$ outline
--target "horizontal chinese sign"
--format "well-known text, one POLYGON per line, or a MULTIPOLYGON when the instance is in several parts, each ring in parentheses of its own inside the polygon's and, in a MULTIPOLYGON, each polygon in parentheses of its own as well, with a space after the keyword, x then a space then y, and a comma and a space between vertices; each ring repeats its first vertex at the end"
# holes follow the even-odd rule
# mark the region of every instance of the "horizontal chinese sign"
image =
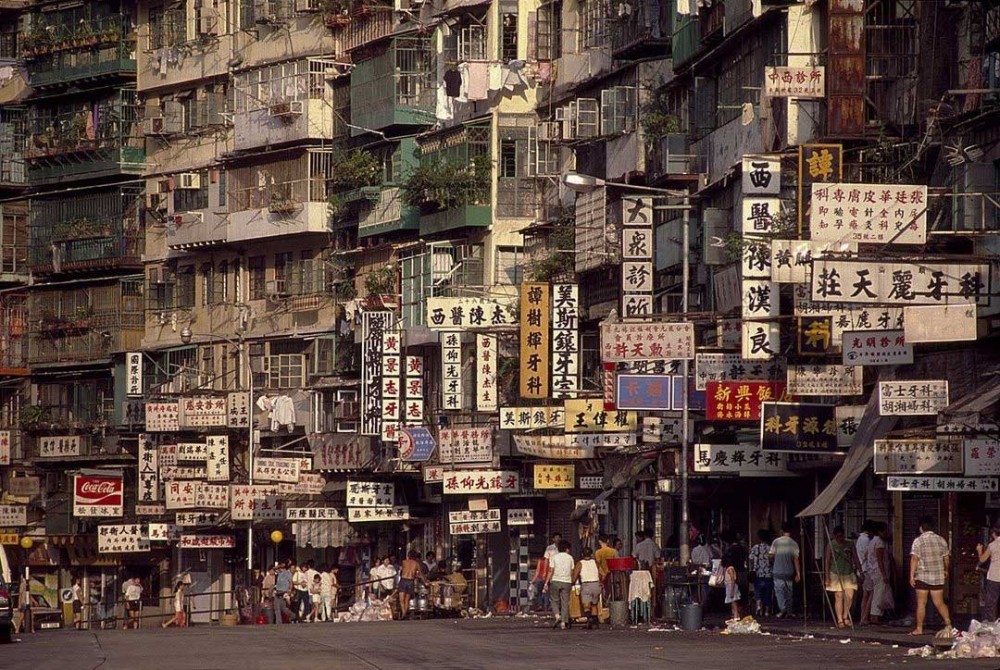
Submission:
POLYGON ((449 523, 461 523, 477 521, 500 521, 501 517, 501 512, 499 508, 474 511, 472 510, 464 510, 452 511, 448 513, 449 523))
POLYGON ((964 475, 969 476, 995 476, 1000 475, 1000 437, 995 436, 987 438, 964 438, 964 475))
POLYGON ((235 485, 231 486, 230 508, 231 518, 235 521, 279 521, 284 519, 284 502, 278 496, 278 489, 276 485, 235 485))
POLYGON ((511 493, 518 493, 520 488, 520 474, 514 471, 454 471, 445 473, 442 489, 445 494, 511 493))
POLYGON ((278 482, 297 483, 299 478, 300 462, 298 458, 282 458, 258 457, 254 460, 253 471, 254 479, 263 482, 278 482))
POLYGON ((767 361, 743 359, 739 353, 697 353, 695 360, 695 390, 705 391, 708 381, 781 381, 785 380, 786 372, 785 364, 782 360, 767 361))
POLYGON ((887 477, 887 490, 892 491, 960 492, 998 492, 998 481, 996 477, 919 477, 895 475, 887 477))
POLYGON ((934 415, 947 407, 949 398, 948 385, 947 380, 920 380, 918 381, 895 381, 879 382, 878 390, 879 394, 879 412, 881 416, 901 416, 934 415))
POLYGON ((785 384, 780 382, 748 381, 713 381, 707 383, 706 396, 706 419, 720 421, 759 421, 762 402, 779 400, 784 392, 785 384))
POLYGON ((978 336, 977 306, 960 304, 955 305, 913 306, 904 307, 904 330, 906 341, 911 344, 963 341, 975 341, 978 336))
POLYGON ((533 470, 534 476, 534 488, 539 489, 573 489, 575 486, 575 469, 573 465, 557 465, 536 463, 533 470))
POLYGON ((565 411, 563 406, 540 406, 532 407, 504 407, 499 410, 499 428, 507 430, 526 430, 544 428, 558 428, 563 426, 565 411))
POLYGON ((40 458, 54 458, 70 456, 79 456, 83 454, 82 446, 83 442, 82 436, 77 435, 65 436, 40 436, 38 439, 38 454, 40 458))
POLYGON ((533 508, 512 508, 507 510, 507 522, 508 526, 529 526, 534 524, 533 508))
POLYGON ((14 527, 27 525, 27 506, 23 505, 6 505, 0 505, 0 527, 14 527))
POLYGON ((409 508, 406 504, 401 506, 370 508, 348 508, 348 519, 349 523, 407 520, 410 518, 409 508))
POLYGON ((145 424, 147 432, 177 432, 179 429, 179 402, 169 402, 145 403, 145 424))
POLYGON ((395 485, 390 483, 363 481, 349 481, 346 490, 346 501, 347 507, 390 507, 394 504, 395 494, 395 485))
POLYGON ((346 516, 342 509, 329 507, 319 507, 305 508, 286 508, 286 519, 293 521, 324 521, 345 520, 346 516))
POLYGON ((511 305, 501 305, 496 302, 482 298, 460 297, 427 297, 426 302, 426 323, 431 330, 461 331, 468 329, 492 328, 518 325, 511 305))
POLYGON ((522 454, 542 458, 557 460, 587 459, 595 457, 595 446, 587 446, 571 445, 566 442, 567 435, 515 435, 514 440, 517 451, 522 454))
POLYGON ((453 535, 463 535, 485 533, 494 533, 501 532, 501 522, 498 520, 487 520, 485 521, 474 521, 449 524, 449 532, 453 535))
POLYGON ((924 263, 904 262, 893 263, 868 261, 823 259, 813 261, 811 285, 811 297, 813 301, 894 305, 913 305, 968 304, 987 299, 990 288, 990 270, 988 265, 928 262, 924 263))
POLYGON ((911 439, 882 439, 874 441, 874 471, 879 474, 963 474, 963 443, 959 440, 911 439))
POLYGON ((160 516, 166 514, 166 508, 164 503, 136 503, 135 508, 135 514, 138 516, 160 516))
POLYGON ((231 535, 182 535, 178 545, 182 549, 230 549, 235 547, 235 537, 231 535))
POLYGON ((440 428, 438 437, 439 461, 443 463, 490 463, 493 459, 493 436, 492 429, 487 426, 476 427, 440 428))
POLYGON ((787 392, 792 395, 815 396, 840 395, 860 395, 863 391, 863 368, 859 366, 829 365, 794 365, 787 368, 787 392))
POLYGON ((693 471, 697 473, 718 474, 730 474, 742 476, 753 476, 783 474, 787 473, 786 457, 782 454, 764 451, 757 447, 745 445, 721 445, 695 444, 693 471))
POLYGON ((607 447, 609 448, 627 446, 634 446, 637 442, 637 435, 634 433, 571 433, 563 436, 566 446, 573 447, 607 447))
POLYGON ((671 410, 672 378, 666 375, 637 375, 619 374, 617 378, 616 391, 616 407, 621 410, 671 410))
POLYGON ((181 428, 208 427, 227 427, 229 421, 227 399, 223 397, 193 397, 180 400, 179 424, 181 428))
POLYGON ((812 183, 811 190, 810 230, 812 240, 843 241, 884 244, 924 244, 926 239, 927 186, 921 185, 826 183, 812 183))
POLYGON ((606 362, 615 362, 656 359, 693 359, 695 354, 694 347, 694 323, 662 323, 605 323, 601 325, 601 359, 606 362))
POLYGON ((905 342, 904 330, 888 330, 886 331, 844 331, 842 343, 843 359, 844 365, 867 366, 896 365, 905 365, 913 363, 913 346, 905 342))
POLYGON ((798 403, 768 403, 763 404, 761 412, 761 447, 766 451, 805 453, 829 453, 839 451, 835 406, 829 405, 798 403))
POLYGON ((578 483, 577 487, 581 489, 603 489, 603 476, 598 475, 596 476, 580 476, 578 479, 578 483))
POLYGON ((807 283, 812 269, 812 261, 825 255, 835 256, 839 254, 857 253, 857 244, 852 242, 819 241, 813 240, 794 240, 776 239, 771 241, 771 280, 778 283, 807 283))
POLYGON ((564 428, 566 432, 634 432, 638 426, 637 414, 633 411, 618 410, 609 412, 604 410, 603 399, 567 399, 565 403, 564 428))
POLYGON ((856 330, 860 331, 902 329, 904 322, 904 307, 889 307, 839 302, 813 301, 810 296, 811 288, 808 284, 796 284, 793 289, 793 314, 798 317, 810 317, 827 316, 831 318, 831 327, 830 334, 832 346, 840 346, 843 332, 847 330, 856 330))
POLYGON ((815 98, 823 98, 825 94, 825 66, 769 66, 765 68, 764 85, 764 96, 771 98, 786 97, 815 98))
POLYGON ((147 535, 139 524, 116 524, 112 525, 98 525, 98 553, 123 553, 146 552, 150 551, 149 539, 147 535))
POLYGON ((210 526, 218 524, 221 520, 222 514, 218 512, 177 512, 175 518, 175 525, 187 527, 191 526, 210 526))
POLYGON ((150 542, 156 541, 159 542, 171 542, 179 540, 181 533, 180 526, 175 524, 163 523, 148 523, 148 538, 150 542))

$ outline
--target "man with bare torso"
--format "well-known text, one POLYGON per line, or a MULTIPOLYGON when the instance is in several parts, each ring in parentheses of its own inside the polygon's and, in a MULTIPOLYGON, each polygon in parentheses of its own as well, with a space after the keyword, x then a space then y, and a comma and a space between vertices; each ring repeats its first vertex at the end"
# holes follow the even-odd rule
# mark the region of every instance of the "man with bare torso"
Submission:
POLYGON ((419 559, 419 553, 411 550, 401 565, 398 589, 400 596, 400 602, 401 618, 406 618, 409 610, 410 600, 415 590, 415 581, 422 571, 422 566, 419 559))

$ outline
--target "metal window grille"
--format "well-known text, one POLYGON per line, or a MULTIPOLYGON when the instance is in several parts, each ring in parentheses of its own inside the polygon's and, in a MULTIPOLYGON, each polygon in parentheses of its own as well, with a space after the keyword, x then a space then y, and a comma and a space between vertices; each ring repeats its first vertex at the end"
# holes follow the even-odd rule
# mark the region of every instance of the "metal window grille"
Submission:
POLYGON ((608 0, 584 0, 580 7, 581 29, 581 50, 603 48, 607 44, 608 34, 608 18, 610 10, 608 0))

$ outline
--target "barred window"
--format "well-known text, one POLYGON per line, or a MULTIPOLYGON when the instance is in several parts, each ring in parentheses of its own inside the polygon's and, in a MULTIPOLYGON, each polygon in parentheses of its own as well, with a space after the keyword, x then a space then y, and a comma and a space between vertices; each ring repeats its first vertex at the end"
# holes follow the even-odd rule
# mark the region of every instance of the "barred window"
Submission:
POLYGON ((585 0, 581 4, 580 14, 581 24, 581 50, 600 48, 606 45, 608 36, 607 20, 609 13, 609 7, 608 0, 585 0))
POLYGON ((266 265, 264 256, 256 256, 248 258, 249 300, 256 300, 264 298, 266 285, 265 274, 265 269, 266 265))
POLYGON ((523 272, 523 247, 501 246, 496 249, 495 270, 495 283, 501 285, 517 285, 522 282, 523 272))

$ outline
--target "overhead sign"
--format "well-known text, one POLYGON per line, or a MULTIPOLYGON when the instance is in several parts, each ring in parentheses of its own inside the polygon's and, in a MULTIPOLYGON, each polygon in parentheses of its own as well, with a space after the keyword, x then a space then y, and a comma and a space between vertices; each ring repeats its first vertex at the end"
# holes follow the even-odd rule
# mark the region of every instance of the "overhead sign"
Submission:
POLYGON ((959 492, 993 493, 998 491, 998 479, 994 477, 933 477, 894 475, 886 477, 887 490, 892 491, 959 492))
POLYGON ((812 183, 811 188, 810 231, 812 240, 845 241, 863 243, 892 244, 926 244, 927 185, 812 183))
POLYGON ((140 352, 127 352, 125 357, 126 379, 126 395, 130 397, 141 397, 143 394, 143 354, 140 352))
POLYGON ((770 243, 771 280, 778 283, 808 283, 812 267, 812 261, 827 255, 833 256, 857 253, 858 243, 849 242, 805 240, 772 239, 770 243))
POLYGON ((706 419, 710 421, 759 421, 762 402, 780 400, 786 387, 782 382, 730 381, 712 381, 707 383, 706 396, 706 419))
POLYGON ((690 322, 659 322, 655 323, 602 323, 600 327, 601 357, 604 362, 616 362, 657 359, 693 359, 695 355, 694 342, 694 324, 690 322))
POLYGON ((672 410, 672 377, 665 375, 627 375, 619 374, 617 378, 616 395, 616 407, 620 410, 672 410))
POLYGON ((778 290, 778 285, 768 279, 745 279, 742 283, 742 319, 759 319, 776 317, 780 314, 778 290))
POLYGON ((148 434, 139 434, 138 439, 138 457, 137 468, 138 472, 137 495, 137 502, 141 504, 156 502, 160 499, 159 488, 159 477, 158 450, 149 438, 148 434))
POLYGON ((947 263, 885 262, 822 259, 813 261, 811 297, 813 301, 895 305, 948 304, 969 304, 988 299, 991 284, 989 265, 947 263))
POLYGON ((231 549, 235 547, 235 537, 232 535, 181 535, 178 547, 181 549, 231 549))
POLYGON ((769 98, 825 98, 825 66, 766 66, 764 76, 764 91, 763 95, 769 98))
POLYGON ((899 365, 913 364, 913 346, 905 342, 904 330, 891 330, 889 331, 845 331, 843 335, 842 347, 844 364, 862 366, 899 365))
POLYGON ((560 428, 564 425, 565 410, 564 406, 527 406, 523 407, 502 407, 499 412, 499 425, 501 429, 512 430, 525 430, 547 428, 560 428))
POLYGON ((497 373, 498 351, 497 336, 477 333, 476 338, 476 410, 482 412, 496 412, 498 405, 497 373))
POLYGON ((934 415, 946 408, 949 403, 948 382, 944 380, 919 380, 917 381, 895 381, 879 382, 878 390, 879 394, 879 412, 881 416, 901 416, 934 415))
POLYGON ((73 517, 119 517, 123 515, 124 483, 122 476, 95 476, 76 474, 74 478, 73 517))
POLYGON ((799 403, 776 403, 768 402, 763 404, 761 411, 761 447, 766 451, 801 453, 828 453, 840 451, 837 431, 835 407, 830 405, 799 403))
POLYGON ((202 396, 185 398, 180 401, 179 422, 181 428, 222 427, 227 427, 229 422, 228 415, 227 399, 223 397, 202 396))
POLYGON ((226 484, 213 484, 205 482, 197 482, 195 501, 195 507, 202 508, 208 508, 227 509, 229 506, 229 486, 226 484))
POLYGON ((558 398, 575 396, 579 386, 580 369, 579 288, 578 284, 555 284, 553 288, 552 307, 552 384, 553 396, 558 398))
POLYGON ((40 436, 38 439, 38 454, 39 458, 59 458, 73 456, 81 456, 83 453, 83 437, 79 435, 62 435, 60 436, 40 436))
POLYGON ((775 222, 781 213, 781 200, 776 197, 743 197, 741 205, 741 213, 740 230, 745 235, 767 235, 775 233, 775 222))
POLYGON ((177 512, 175 516, 175 525, 184 527, 197 526, 211 526, 216 525, 221 521, 222 513, 216 512, 177 512))
POLYGON ((529 526, 534 524, 534 520, 533 509, 529 508, 512 508, 507 510, 507 526, 529 526))
POLYGON ((539 489, 571 489, 575 488, 575 469, 573 465, 559 465, 535 463, 533 467, 534 480, 534 488, 539 489))
POLYGON ((629 197, 621 200, 622 216, 621 243, 621 313, 626 319, 636 317, 647 317, 654 312, 654 299, 655 277, 654 269, 655 239, 652 198, 637 198, 629 197))
POLYGON ((179 402, 176 401, 172 402, 165 402, 145 403, 145 424, 147 432, 175 432, 179 431, 179 402))
POLYGON ((292 521, 335 521, 346 520, 346 516, 343 510, 339 508, 325 507, 311 507, 307 508, 297 507, 293 508, 291 507, 286 509, 286 519, 292 521))
POLYGON ((457 331, 503 327, 517 325, 512 305, 502 305, 495 301, 483 298, 467 297, 427 297, 425 301, 426 307, 426 323, 431 330, 457 331))
POLYGON ((863 368, 859 366, 831 365, 794 365, 787 368, 787 392, 792 395, 814 396, 841 395, 861 395, 863 391, 863 368))
POLYGON ((409 508, 406 504, 401 506, 384 507, 348 508, 348 522, 353 523, 374 522, 395 521, 408 520, 410 516, 409 508))
POLYGON ((224 435, 206 436, 206 464, 207 478, 210 481, 227 482, 230 480, 230 469, 228 436, 224 435))
POLYGON ((275 484, 261 485, 239 485, 233 484, 231 488, 230 503, 230 513, 233 521, 279 521, 284 519, 284 502, 278 497, 279 489, 275 484))
POLYGON ((148 523, 148 538, 150 542, 170 542, 179 540, 181 533, 180 529, 181 527, 175 524, 163 523, 148 523))
POLYGON ((514 471, 502 471, 487 470, 483 471, 453 471, 445 473, 442 484, 442 489, 445 494, 509 493, 518 493, 520 488, 520 474, 514 471))
POLYGON ((236 429, 246 429, 250 427, 251 408, 250 405, 250 393, 243 391, 236 391, 227 394, 228 427, 236 429))
POLYGON ((449 523, 463 523, 481 521, 500 521, 501 517, 501 510, 497 508, 474 511, 472 510, 462 510, 452 511, 448 513, 449 523))
POLYGON ((694 460, 693 469, 694 473, 719 474, 727 474, 743 476, 760 476, 788 474, 785 454, 763 451, 762 449, 746 445, 725 445, 695 444, 694 449, 694 460))
POLYGON ((501 523, 498 518, 497 520, 491 520, 471 521, 449 524, 449 532, 453 535, 467 535, 483 533, 496 533, 501 532, 501 523))
POLYGON ((742 358, 749 360, 772 360, 775 356, 775 352, 780 349, 780 323, 772 321, 743 321, 742 326, 742 338, 741 342, 742 352, 742 358))
POLYGON ((553 435, 514 435, 514 440, 517 451, 522 454, 546 459, 561 460, 586 459, 595 457, 595 446, 586 446, 570 445, 565 441, 567 436, 553 435))
POLYGON ((904 307, 903 327, 906 341, 911 344, 963 341, 975 341, 978 335, 977 305, 958 305, 912 306, 904 307))
POLYGON ((786 368, 783 360, 767 361, 743 359, 739 353, 697 353, 695 360, 695 389, 705 391, 708 381, 783 381, 786 377, 786 368))
POLYGON ((390 507, 394 505, 395 495, 395 484, 387 482, 355 481, 350 480, 347 485, 346 500, 347 507, 390 507))
POLYGON ((610 412, 604 410, 602 399, 567 399, 565 403, 565 423, 564 428, 566 432, 634 432, 637 428, 637 414, 633 411, 617 410, 610 412))
POLYGON ((408 462, 421 462, 427 460, 435 450, 436 444, 433 436, 428 428, 419 426, 403 427, 399 435, 399 453, 402 460, 408 462))
POLYGON ((295 483, 299 480, 300 460, 296 458, 268 457, 259 457, 254 458, 253 471, 254 480, 264 482, 282 482, 295 483))
POLYGON ((170 481, 165 484, 164 491, 165 509, 170 510, 195 508, 196 504, 198 489, 198 482, 192 481, 170 481))
POLYGON ((961 440, 911 439, 881 439, 874 441, 874 470, 878 474, 963 474, 963 445, 961 440))
POLYGON ((781 169, 780 158, 775 156, 754 156, 744 155, 742 161, 742 191, 744 196, 779 195, 781 191, 781 169))
POLYGON ((797 350, 803 356, 826 356, 840 343, 835 343, 832 338, 833 322, 832 316, 808 316, 806 317, 796 317, 796 328, 797 350))
POLYGON ((549 396, 549 374, 550 316, 549 284, 545 283, 522 283, 520 289, 520 378, 520 398, 543 400, 549 396))
POLYGON ((438 437, 439 441, 439 449, 438 460, 444 464, 489 463, 493 462, 493 433, 492 428, 486 426, 472 427, 440 428, 438 437))
POLYGON ((831 328, 830 333, 832 346, 840 346, 844 330, 855 330, 860 331, 902 329, 904 320, 904 307, 890 307, 837 302, 823 302, 815 301, 810 298, 811 287, 807 284, 796 284, 793 288, 793 314, 798 317, 811 317, 826 316, 831 318, 831 328))
POLYGON ((137 553, 150 551, 150 547, 148 535, 140 524, 116 524, 112 525, 98 525, 97 537, 98 553, 137 553))
POLYGON ((838 405, 836 408, 836 413, 838 444, 839 450, 846 450, 851 447, 854 437, 858 430, 862 418, 866 410, 866 405, 838 405))
POLYGON ((442 410, 462 410, 464 389, 463 378, 462 340, 460 331, 446 331, 440 333, 441 347, 442 381, 442 410))

